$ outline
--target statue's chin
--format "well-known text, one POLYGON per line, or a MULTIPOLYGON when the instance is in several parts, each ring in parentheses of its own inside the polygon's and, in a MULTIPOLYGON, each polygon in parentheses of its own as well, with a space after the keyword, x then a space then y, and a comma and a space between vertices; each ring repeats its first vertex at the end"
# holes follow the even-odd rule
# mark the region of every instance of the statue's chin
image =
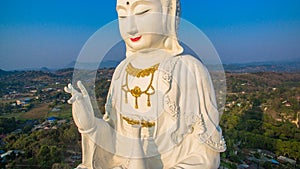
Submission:
POLYGON ((144 53, 142 54, 148 53, 152 53, 153 52, 166 50, 167 49, 159 48, 149 48, 145 49, 142 49, 135 52, 140 53, 144 53))

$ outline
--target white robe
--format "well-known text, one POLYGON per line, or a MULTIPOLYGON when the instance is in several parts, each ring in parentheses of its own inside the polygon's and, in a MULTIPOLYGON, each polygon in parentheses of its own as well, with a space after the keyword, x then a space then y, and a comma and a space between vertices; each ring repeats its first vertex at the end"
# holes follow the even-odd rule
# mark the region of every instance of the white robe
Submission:
MULTIPOLYGON (((132 58, 128 58, 121 62, 115 71, 107 98, 106 109, 106 113, 103 119, 99 119, 95 129, 88 132, 83 132, 82 136, 83 154, 83 165, 87 168, 101 168, 106 169, 120 166, 126 168, 133 159, 137 158, 142 155, 134 150, 141 148, 146 166, 150 169, 167 169, 171 168, 177 169, 182 168, 191 169, 195 168, 208 169, 218 168, 220 161, 219 152, 225 151, 226 147, 219 124, 220 114, 217 109, 215 95, 210 76, 207 70, 202 63, 193 57, 188 55, 169 57, 162 59, 157 71, 155 73, 153 84, 155 90, 155 94, 151 96, 151 107, 146 107, 146 97, 145 95, 138 98, 139 110, 134 109, 135 98, 128 93, 128 104, 125 103, 125 93, 122 89, 122 85, 124 85, 127 65, 132 62, 132 58), (135 138, 132 128, 133 127, 121 118, 125 116, 135 120, 155 121, 155 126, 148 128, 142 128, 140 134, 142 142, 135 138)), ((142 86, 150 83, 147 78, 143 80, 139 79, 129 79, 130 86, 134 87, 134 85, 142 86)))

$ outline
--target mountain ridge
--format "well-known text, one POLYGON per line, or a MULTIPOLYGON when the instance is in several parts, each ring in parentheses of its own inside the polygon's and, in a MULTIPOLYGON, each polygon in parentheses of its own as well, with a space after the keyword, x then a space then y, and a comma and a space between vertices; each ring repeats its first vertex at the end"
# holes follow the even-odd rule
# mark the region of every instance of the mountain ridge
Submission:
MULTIPOLYGON (((266 72, 300 72, 300 61, 287 61, 283 62, 275 61, 269 61, 267 62, 260 62, 238 63, 229 63, 223 64, 223 67, 226 72, 235 73, 245 73, 266 72)), ((77 62, 73 61, 68 64, 67 65, 60 68, 50 68, 46 67, 36 68, 28 68, 12 70, 7 71, 0 68, 0 74, 4 74, 15 71, 35 71, 50 72, 54 72, 63 69, 67 69, 74 68, 77 62)), ((108 68, 115 68, 120 62, 121 61, 111 60, 107 60, 100 63, 99 69, 108 68)), ((89 68, 97 67, 97 64, 95 67, 94 63, 81 63, 81 66, 89 68)))

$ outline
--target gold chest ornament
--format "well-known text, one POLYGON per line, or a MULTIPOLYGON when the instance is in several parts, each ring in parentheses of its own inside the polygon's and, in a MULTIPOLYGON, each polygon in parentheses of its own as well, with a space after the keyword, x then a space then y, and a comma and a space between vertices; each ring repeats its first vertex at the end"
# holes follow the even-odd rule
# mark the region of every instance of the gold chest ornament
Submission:
POLYGON ((126 68, 126 82, 123 86, 122 84, 122 89, 125 93, 125 103, 128 103, 128 93, 131 93, 132 96, 135 97, 135 108, 138 109, 138 98, 143 94, 147 95, 147 106, 149 107, 151 106, 150 97, 151 95, 155 94, 155 90, 152 84, 153 82, 154 74, 157 69, 158 71, 159 64, 154 65, 148 68, 144 69, 135 68, 131 63, 129 63, 126 68), (128 84, 128 76, 130 75, 134 77, 141 78, 151 76, 150 81, 146 89, 143 92, 139 86, 135 86, 134 88, 130 88, 128 84))

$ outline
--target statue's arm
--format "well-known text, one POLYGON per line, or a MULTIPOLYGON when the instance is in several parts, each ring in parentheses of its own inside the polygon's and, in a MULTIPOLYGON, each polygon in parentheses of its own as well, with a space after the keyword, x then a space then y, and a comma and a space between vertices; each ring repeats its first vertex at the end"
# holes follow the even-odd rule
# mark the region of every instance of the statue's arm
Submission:
POLYGON ((71 94, 72 96, 68 101, 69 104, 72 104, 72 114, 74 121, 78 128, 80 133, 85 134, 89 134, 93 133, 97 128, 100 128, 96 130, 100 130, 108 127, 108 124, 103 120, 95 117, 94 112, 90 98, 89 94, 84 86, 81 81, 77 81, 77 85, 80 90, 81 91, 78 91, 70 84, 66 87, 64 89, 66 92, 71 94))
POLYGON ((86 89, 83 85, 81 81, 77 81, 77 85, 80 90, 81 91, 78 91, 70 84, 66 87, 64 89, 66 92, 71 94, 72 96, 68 101, 69 104, 72 104, 72 114, 74 121, 78 128, 81 133, 85 133, 90 132, 96 127, 95 123, 96 119, 90 99, 89 95, 86 89))
POLYGON ((179 81, 180 90, 182 94, 180 98, 179 104, 182 115, 184 117, 182 121, 185 123, 185 127, 189 128, 196 133, 195 136, 200 142, 205 144, 209 147, 214 151, 219 152, 225 151, 226 147, 224 140, 222 138, 222 131, 219 125, 220 114, 218 111, 215 93, 211 77, 206 67, 198 60, 191 56, 183 56, 179 66, 181 66, 180 72, 178 73, 177 78, 179 81))
POLYGON ((76 91, 70 83, 67 87, 63 88, 66 92, 71 94, 72 96, 68 101, 69 104, 72 104, 72 114, 74 121, 77 126, 79 131, 82 135, 82 163, 76 169, 83 169, 92 168, 93 155, 97 144, 100 145, 104 142, 111 142, 112 137, 110 136, 112 132, 111 131, 109 125, 103 120, 95 117, 93 109, 89 95, 86 89, 82 83, 78 80, 77 85, 80 91, 76 91))

